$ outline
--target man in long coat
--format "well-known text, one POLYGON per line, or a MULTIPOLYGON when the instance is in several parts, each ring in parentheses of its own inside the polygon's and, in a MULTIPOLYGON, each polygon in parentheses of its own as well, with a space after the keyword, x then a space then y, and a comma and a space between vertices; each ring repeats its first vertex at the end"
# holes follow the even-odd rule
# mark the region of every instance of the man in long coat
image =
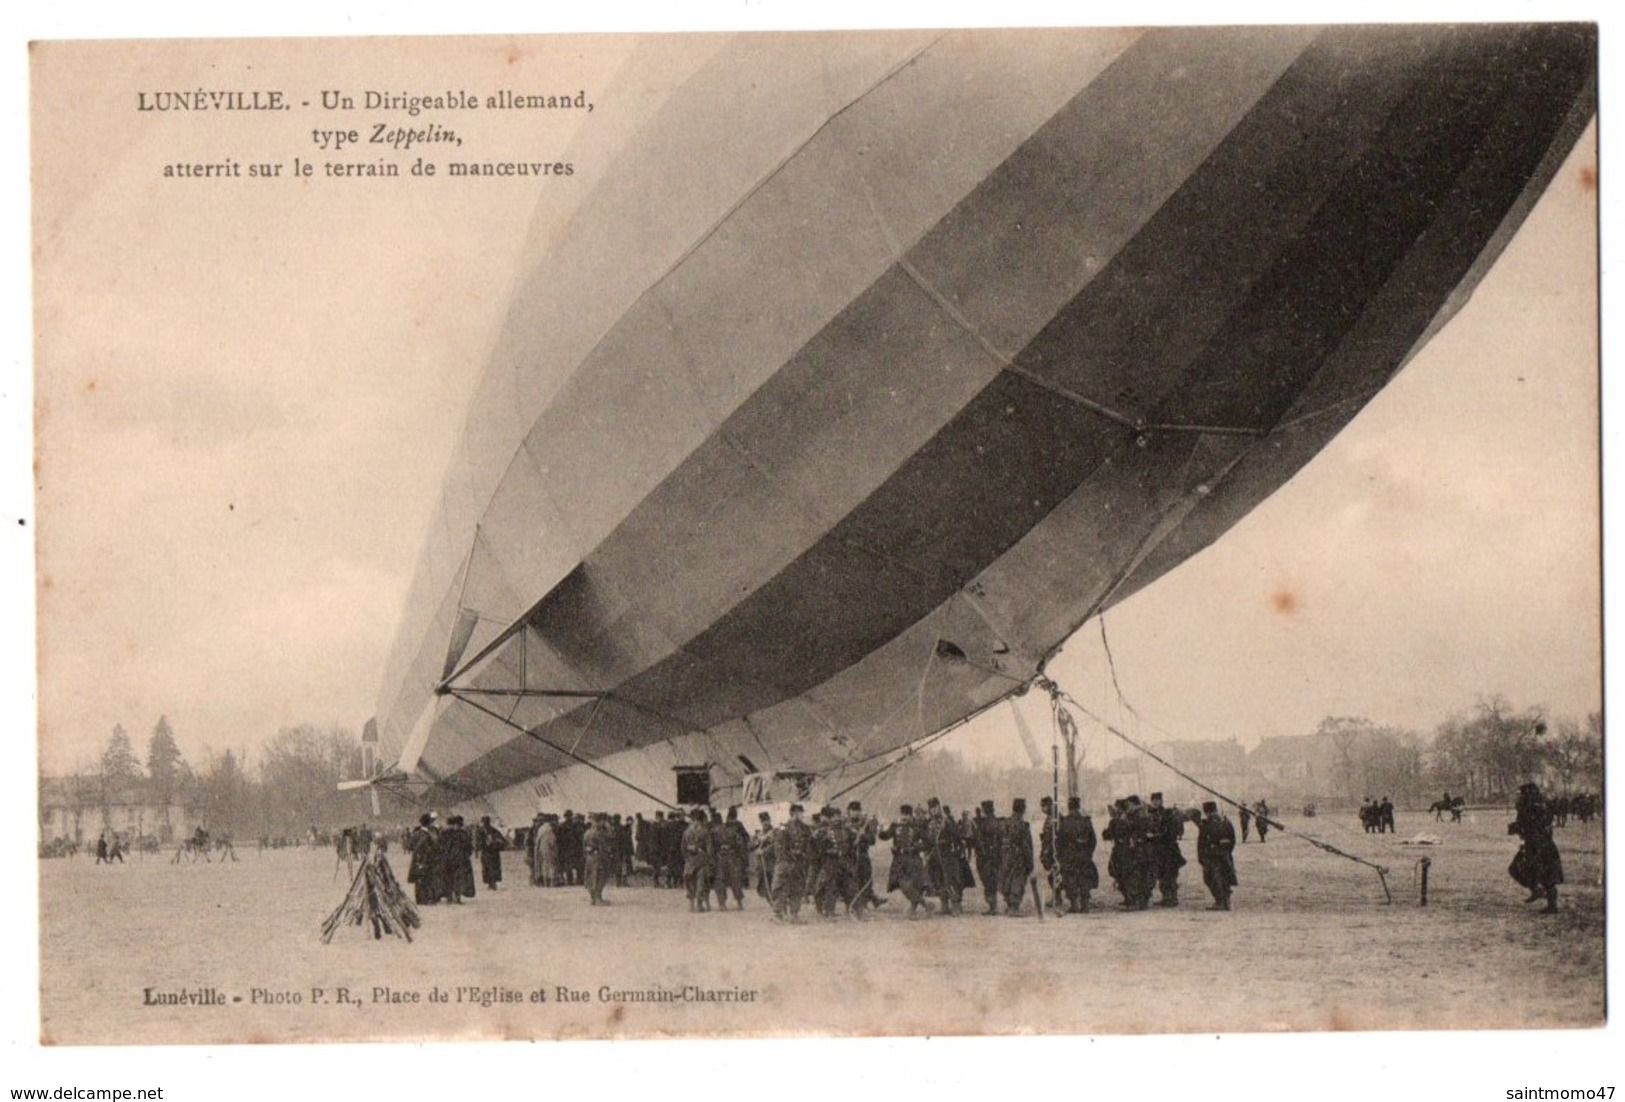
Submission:
POLYGON ((1184 819, 1181 813, 1165 806, 1162 793, 1152 793, 1149 813, 1149 860, 1160 894, 1159 905, 1165 907, 1178 906, 1178 884, 1179 870, 1187 863, 1181 852, 1179 843, 1183 835, 1184 819))
POLYGON ((996 915, 999 889, 1000 847, 1000 819, 996 816, 994 800, 983 800, 973 821, 972 849, 975 855, 976 875, 982 886, 987 915, 996 915))
POLYGON ((485 885, 495 891, 502 880, 502 853, 506 846, 505 840, 500 830, 493 827, 490 816, 482 816, 474 836, 475 848, 480 857, 482 878, 485 885))
POLYGON ((1215 801, 1207 801, 1202 804, 1203 816, 1198 825, 1197 852, 1205 883, 1215 901, 1208 909, 1226 911, 1231 909, 1231 891, 1238 884, 1233 855, 1236 844, 1235 828, 1226 817, 1222 816, 1215 801))
POLYGON ((1508 827, 1508 833, 1520 836, 1523 841, 1509 868, 1509 874, 1530 892, 1526 902, 1533 902, 1545 897, 1547 904, 1542 913, 1555 913, 1557 909, 1557 886, 1564 881, 1561 858, 1552 835, 1554 817, 1537 784, 1530 782, 1521 786, 1516 805, 1516 817, 1508 827))
POLYGON ((459 815, 449 818, 440 840, 440 847, 444 880, 443 889, 452 903, 462 903, 465 898, 473 898, 477 892, 473 869, 474 844, 472 834, 466 826, 463 817, 459 815))
POLYGON ((726 910, 727 895, 731 892, 738 909, 742 910, 750 841, 746 828, 738 819, 738 807, 728 808, 726 821, 713 812, 710 828, 716 864, 713 885, 719 909, 726 910))
POLYGON ((789 820, 774 832, 773 841, 772 899, 775 917, 782 921, 801 922, 799 914, 805 895, 808 863, 812 842, 811 830, 802 818, 804 808, 799 804, 792 804, 789 809, 789 820))
POLYGON ((1093 859, 1097 843, 1096 832, 1091 817, 1081 814, 1081 798, 1073 796, 1068 798, 1068 809, 1057 825, 1055 847, 1060 879, 1060 892, 1068 913, 1083 913, 1088 910, 1090 893, 1099 886, 1100 878, 1093 859))
POLYGON ((878 839, 892 841, 892 858, 887 887, 888 892, 895 890, 901 891, 909 902, 909 915, 914 916, 923 902, 927 883, 924 859, 925 839, 921 824, 917 821, 912 804, 900 805, 898 819, 877 834, 878 839))
POLYGON ((414 900, 419 905, 437 904, 443 897, 439 829, 435 824, 436 816, 432 811, 420 815, 419 824, 407 836, 405 843, 411 855, 407 880, 414 885, 414 900))
MULTIPOLYGON (((1025 799, 1017 798, 1012 801, 1012 813, 1002 824, 1000 834, 1000 863, 999 884, 1005 903, 1007 917, 1020 915, 1024 891, 1035 866, 1031 828, 1024 816, 1026 807, 1025 799)), ((1042 908, 1043 902, 1040 897, 1036 904, 1042 908)))
POLYGON ((683 860, 682 877, 689 904, 689 910, 695 912, 710 910, 709 897, 715 857, 713 842, 705 810, 697 807, 691 813, 691 824, 682 832, 681 843, 683 860))

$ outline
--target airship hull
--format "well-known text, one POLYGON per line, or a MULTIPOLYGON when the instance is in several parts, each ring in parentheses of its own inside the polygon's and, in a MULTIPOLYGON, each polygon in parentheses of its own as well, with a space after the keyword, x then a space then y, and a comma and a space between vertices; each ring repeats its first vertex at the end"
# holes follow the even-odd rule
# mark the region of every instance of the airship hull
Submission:
POLYGON ((1264 29, 732 40, 699 63, 673 94, 685 114, 729 111, 744 133, 711 133, 737 171, 691 212, 689 232, 637 248, 670 141, 658 124, 633 141, 549 248, 549 280, 521 285, 470 420, 380 703, 380 729, 404 768, 434 783, 429 800, 479 804, 518 820, 542 804, 627 810, 672 801, 671 768, 711 762, 721 782, 754 768, 812 770, 837 785, 891 751, 1022 690, 1072 631, 1211 543, 1311 459, 1459 308, 1545 186, 1594 110, 1595 35, 1587 28, 1552 27, 1264 29), (582 320, 557 299, 569 259, 607 291, 582 320), (767 73, 818 73, 816 102, 783 106, 767 73))

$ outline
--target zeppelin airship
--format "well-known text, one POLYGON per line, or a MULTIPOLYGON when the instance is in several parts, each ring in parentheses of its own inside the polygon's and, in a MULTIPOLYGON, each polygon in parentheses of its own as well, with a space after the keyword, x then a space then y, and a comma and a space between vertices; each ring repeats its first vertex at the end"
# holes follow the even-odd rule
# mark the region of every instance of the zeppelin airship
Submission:
MULTIPOLYGON (((646 97, 635 123, 594 123, 596 173, 544 220, 493 340, 411 589, 378 700, 379 783, 413 783, 416 799, 527 821, 537 809, 647 810, 782 774, 816 799, 909 745, 1025 690, 1076 629, 1208 546, 1312 459, 1467 301, 1595 113, 1596 28, 1576 25, 1450 27, 1233 28, 649 37, 628 58, 618 91, 646 97), (673 784, 700 775, 699 796, 673 784)), ((617 119, 611 87, 597 117, 617 119)))

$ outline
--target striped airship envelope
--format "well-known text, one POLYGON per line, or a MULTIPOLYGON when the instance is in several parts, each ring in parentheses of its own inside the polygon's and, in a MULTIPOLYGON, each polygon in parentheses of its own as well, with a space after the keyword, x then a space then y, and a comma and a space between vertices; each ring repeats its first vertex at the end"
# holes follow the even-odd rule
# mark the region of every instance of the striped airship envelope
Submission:
POLYGON ((1307 463, 1464 304, 1595 113, 1596 40, 1591 26, 1190 29, 649 37, 631 51, 617 90, 642 105, 635 125, 593 127, 595 170, 562 209, 544 211, 477 394, 424 551, 378 702, 381 754, 444 803, 478 802, 520 822, 543 800, 612 810, 669 802, 672 766, 701 762, 730 773, 795 768, 834 786, 880 756, 1021 692, 1078 627, 1206 547, 1307 463))

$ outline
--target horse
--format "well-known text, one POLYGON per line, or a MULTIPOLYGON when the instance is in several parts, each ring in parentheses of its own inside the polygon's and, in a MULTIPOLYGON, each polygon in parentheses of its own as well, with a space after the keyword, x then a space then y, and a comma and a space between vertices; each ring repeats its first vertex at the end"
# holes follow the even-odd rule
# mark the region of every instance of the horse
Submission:
POLYGON ((1450 813, 1452 822, 1461 822, 1465 801, 1464 797, 1457 796, 1435 801, 1430 805, 1429 809, 1434 815, 1436 821, 1441 821, 1442 815, 1446 812, 1450 813))

